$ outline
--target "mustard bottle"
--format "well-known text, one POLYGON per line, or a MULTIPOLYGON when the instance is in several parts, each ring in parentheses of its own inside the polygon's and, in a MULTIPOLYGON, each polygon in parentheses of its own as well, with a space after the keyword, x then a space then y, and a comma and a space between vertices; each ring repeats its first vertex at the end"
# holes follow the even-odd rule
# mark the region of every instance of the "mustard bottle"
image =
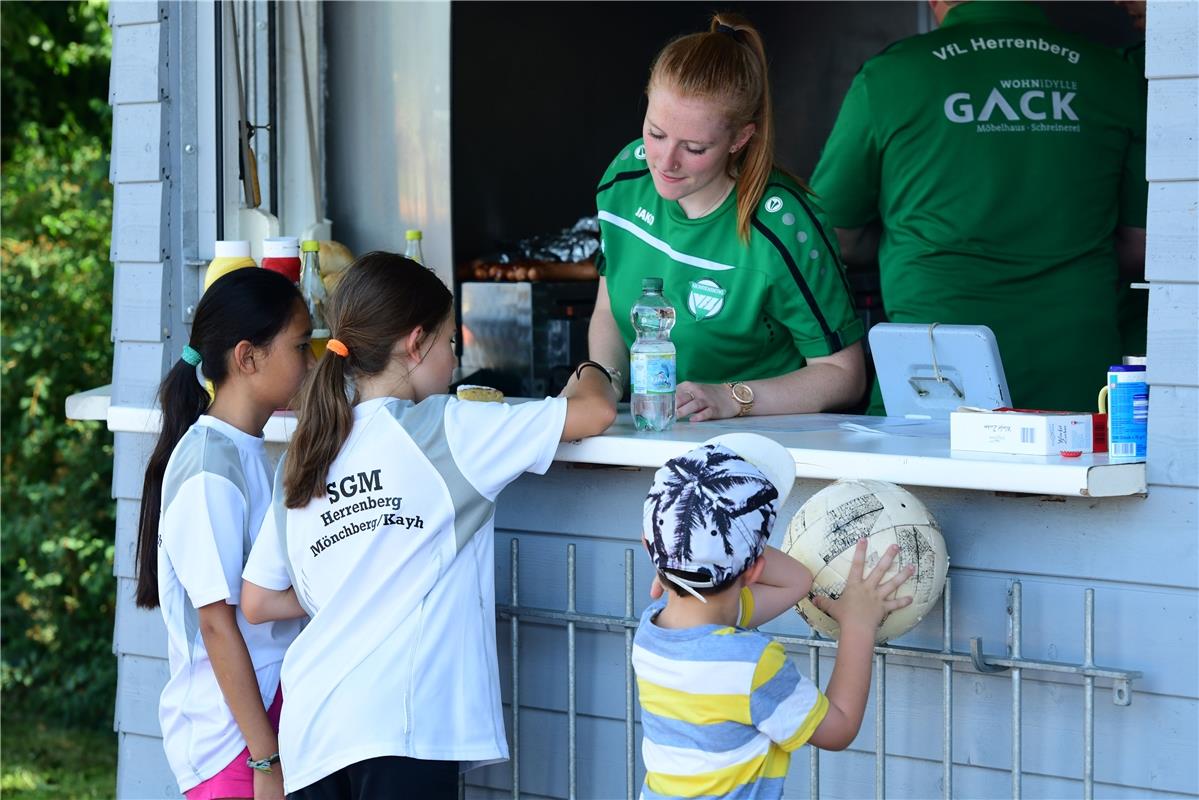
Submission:
POLYGON ((205 291, 216 280, 229 272, 245 267, 257 267, 256 263, 250 255, 250 242, 242 240, 215 241, 215 256, 208 266, 205 275, 203 287, 205 291))

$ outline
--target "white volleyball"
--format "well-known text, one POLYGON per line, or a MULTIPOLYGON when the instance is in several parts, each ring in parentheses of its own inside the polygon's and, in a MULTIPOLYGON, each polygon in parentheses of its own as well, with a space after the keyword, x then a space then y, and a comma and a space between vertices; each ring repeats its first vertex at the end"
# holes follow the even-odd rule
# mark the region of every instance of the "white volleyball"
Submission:
POLYGON ((889 482, 872 480, 844 480, 835 482, 809 498, 790 521, 782 549, 806 566, 814 576, 811 594, 797 605, 797 611, 813 629, 834 640, 840 634, 837 622, 814 606, 810 598, 818 593, 836 599, 844 589, 858 539, 867 538, 866 575, 893 543, 900 547, 887 578, 906 565, 914 565, 915 573, 896 593, 897 597, 912 596, 913 603, 886 616, 875 637, 878 644, 902 635, 916 626, 937 602, 945 584, 949 557, 937 522, 921 501, 908 491, 889 482))

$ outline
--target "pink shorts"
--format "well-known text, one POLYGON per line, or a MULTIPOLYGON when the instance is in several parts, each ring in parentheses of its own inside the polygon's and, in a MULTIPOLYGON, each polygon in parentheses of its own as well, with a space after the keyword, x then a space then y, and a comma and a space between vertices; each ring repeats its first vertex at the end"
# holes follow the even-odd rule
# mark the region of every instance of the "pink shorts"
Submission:
MULTIPOLYGON (((254 798, 253 771, 247 765, 247 760, 250 756, 248 748, 244 748, 241 752, 217 774, 184 793, 187 800, 215 800, 219 798, 254 798)), ((282 703, 282 690, 280 686, 267 712, 268 718, 277 733, 282 703)))

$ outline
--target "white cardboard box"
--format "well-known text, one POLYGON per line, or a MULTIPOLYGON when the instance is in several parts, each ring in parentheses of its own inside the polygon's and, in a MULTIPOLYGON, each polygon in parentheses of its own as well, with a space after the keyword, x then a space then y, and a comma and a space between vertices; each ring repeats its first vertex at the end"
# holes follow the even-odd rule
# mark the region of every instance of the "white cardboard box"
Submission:
POLYGON ((1059 455, 1063 452, 1088 453, 1093 452, 1092 416, 1088 414, 1012 411, 960 410, 950 413, 950 449, 1025 455, 1059 455))

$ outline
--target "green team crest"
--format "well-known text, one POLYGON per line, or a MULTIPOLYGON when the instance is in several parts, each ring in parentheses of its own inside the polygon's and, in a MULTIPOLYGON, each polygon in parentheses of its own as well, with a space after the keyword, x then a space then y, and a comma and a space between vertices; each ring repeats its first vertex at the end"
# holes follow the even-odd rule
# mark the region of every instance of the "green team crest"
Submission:
POLYGON ((690 282, 690 290, 687 302, 688 308, 694 317, 698 321, 717 316, 723 308, 727 291, 712 280, 707 278, 690 282))

